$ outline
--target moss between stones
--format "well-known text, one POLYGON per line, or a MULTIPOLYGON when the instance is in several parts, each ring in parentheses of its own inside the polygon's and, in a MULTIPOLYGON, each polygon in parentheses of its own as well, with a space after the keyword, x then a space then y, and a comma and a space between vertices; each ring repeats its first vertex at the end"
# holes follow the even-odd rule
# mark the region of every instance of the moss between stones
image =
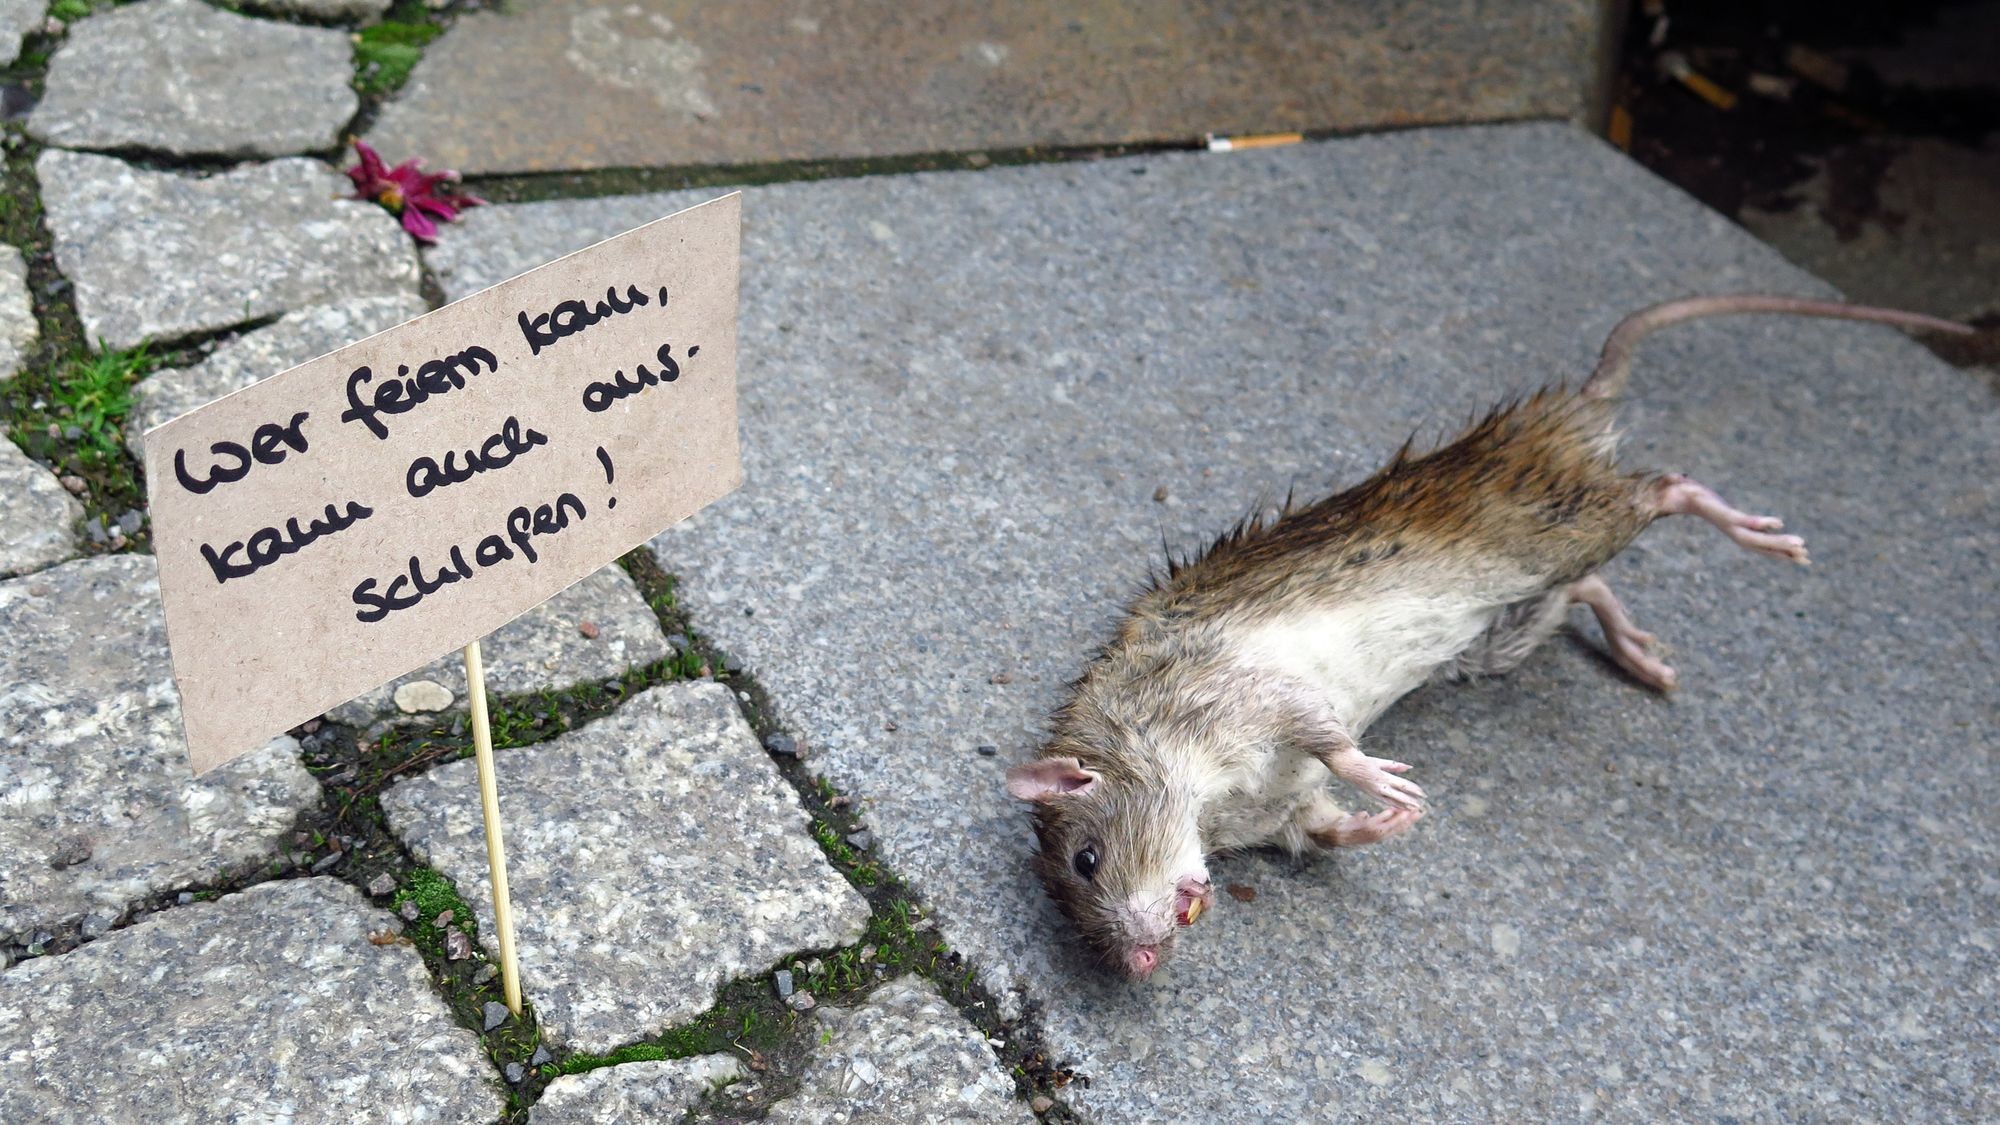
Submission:
POLYGON ((436 943, 442 953, 450 929, 454 928, 469 937, 476 933, 475 914, 446 877, 429 868, 417 868, 410 872, 401 889, 395 892, 391 904, 401 915, 407 907, 413 907, 416 916, 403 933, 419 946, 436 943))
POLYGON ((444 27, 421 2, 406 0, 390 12, 382 22, 363 28, 353 36, 355 75, 354 85, 358 93, 368 98, 385 99, 401 88, 422 56, 425 46, 444 31, 444 27))
POLYGON ((96 7, 90 0, 56 0, 49 8, 48 15, 69 24, 92 14, 96 7))
MULTIPOLYGON (((364 889, 386 874, 395 890, 374 902, 398 915, 400 932, 384 931, 376 940, 408 942, 423 960, 435 989, 456 1021, 479 1037, 498 1075, 510 1064, 519 1063, 536 1089, 529 1062, 542 1040, 531 1004, 490 1032, 484 1029, 485 1005, 504 1001, 497 963, 491 962, 478 942, 478 916, 453 883, 441 873, 415 860, 389 828, 378 797, 383 788, 416 769, 425 743, 362 744, 348 728, 331 724, 301 732, 304 761, 323 786, 322 805, 300 816, 276 877, 300 877, 318 870, 364 889), (466 955, 454 960, 446 940, 452 930, 466 935, 466 955), (402 922, 399 914, 405 901, 415 905, 416 919, 402 922), (435 922, 447 909, 453 914, 444 927, 435 922)), ((522 1089, 508 1090, 509 1106, 523 1106, 522 1089)))

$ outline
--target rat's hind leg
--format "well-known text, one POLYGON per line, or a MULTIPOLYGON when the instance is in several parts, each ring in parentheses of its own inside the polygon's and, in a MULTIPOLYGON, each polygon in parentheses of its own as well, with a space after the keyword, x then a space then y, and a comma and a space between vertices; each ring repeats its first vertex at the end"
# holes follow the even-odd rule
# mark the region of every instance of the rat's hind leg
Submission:
POLYGON ((1629 674, 1643 683, 1661 692, 1672 691, 1678 676, 1672 668, 1651 655, 1649 651, 1656 642, 1655 636, 1637 628, 1619 600, 1605 581, 1596 574, 1572 583, 1567 589, 1568 600, 1588 606, 1594 613, 1602 629, 1614 661, 1629 674))
POLYGON ((1807 565, 1809 561, 1804 540, 1798 536, 1773 534, 1782 528, 1783 522, 1776 517, 1750 515, 1733 508, 1707 487, 1684 476, 1668 475, 1654 482, 1644 503, 1654 516, 1680 514, 1697 515, 1714 525, 1740 546, 1779 559, 1807 565))
POLYGON ((1506 607, 1477 639, 1462 652, 1440 668, 1437 674, 1448 680, 1463 680, 1506 673, 1519 665, 1562 624, 1572 600, 1566 591, 1558 589, 1506 607))
POLYGON ((1322 848, 1355 847, 1381 842, 1400 834, 1415 824, 1423 815, 1421 810, 1395 808, 1373 813, 1348 813, 1339 808, 1329 793, 1319 790, 1309 795, 1300 805, 1278 841, 1296 854, 1307 841, 1322 848))

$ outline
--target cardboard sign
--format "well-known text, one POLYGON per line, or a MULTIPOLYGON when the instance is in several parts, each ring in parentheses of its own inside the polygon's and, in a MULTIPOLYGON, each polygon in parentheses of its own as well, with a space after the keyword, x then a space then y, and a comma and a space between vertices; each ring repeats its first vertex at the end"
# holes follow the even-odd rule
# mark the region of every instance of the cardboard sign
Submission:
POLYGON ((146 471, 162 595, 193 769, 202 773, 347 700, 484 636, 739 485, 735 379, 740 196, 733 194, 631 231, 256 384, 146 432, 146 471))

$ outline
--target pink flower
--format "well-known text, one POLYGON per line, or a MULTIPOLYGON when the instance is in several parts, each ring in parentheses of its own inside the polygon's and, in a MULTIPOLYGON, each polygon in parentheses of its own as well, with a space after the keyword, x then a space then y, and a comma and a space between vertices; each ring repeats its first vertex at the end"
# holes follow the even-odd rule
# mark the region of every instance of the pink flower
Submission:
POLYGON ((345 171, 357 189, 354 198, 374 201, 400 217, 401 225, 417 240, 427 243, 435 242, 438 221, 454 221, 462 209, 483 204, 486 200, 449 190, 460 180, 456 172, 423 173, 420 169, 420 159, 413 158, 390 169, 371 146, 357 139, 352 143, 361 163, 345 171))

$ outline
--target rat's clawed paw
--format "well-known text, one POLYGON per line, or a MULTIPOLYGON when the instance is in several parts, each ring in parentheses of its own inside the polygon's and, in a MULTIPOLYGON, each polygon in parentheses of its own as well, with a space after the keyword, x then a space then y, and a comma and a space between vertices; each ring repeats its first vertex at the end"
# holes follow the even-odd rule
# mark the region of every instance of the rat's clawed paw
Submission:
POLYGON ((1608 636, 1612 656, 1618 665, 1640 682, 1662 693, 1672 692, 1677 685, 1677 673, 1673 668, 1651 655, 1655 639, 1651 634, 1643 633, 1626 634, 1619 633, 1608 636))
POLYGON ((1416 783, 1399 775, 1409 770, 1410 766, 1404 763, 1367 756, 1357 749, 1351 749, 1335 756, 1330 763, 1336 775, 1363 793, 1397 809, 1420 813, 1425 793, 1416 783))
POLYGON ((1422 818, 1423 812, 1398 808, 1367 814, 1347 814, 1330 826, 1310 833, 1313 840, 1324 847, 1356 847, 1384 841, 1402 833, 1422 818))
POLYGON ((1804 538, 1794 535, 1771 535, 1747 529, 1738 534, 1731 534, 1732 540, 1743 546, 1782 561, 1789 561, 1803 566, 1811 564, 1804 538))
POLYGON ((1612 657, 1617 664, 1636 679, 1660 692, 1671 692, 1677 684, 1677 672, 1651 654, 1658 638, 1634 624, 1620 601, 1600 575, 1591 575, 1572 584, 1568 589, 1571 599, 1592 609, 1603 631, 1612 657))
POLYGON ((1810 565, 1805 542, 1800 536, 1774 534, 1783 528, 1783 521, 1775 517, 1753 515, 1733 508, 1712 490, 1686 477, 1670 476, 1660 480, 1654 503, 1659 514, 1690 514, 1698 516, 1712 524, 1738 545, 1774 558, 1802 565, 1810 565))

